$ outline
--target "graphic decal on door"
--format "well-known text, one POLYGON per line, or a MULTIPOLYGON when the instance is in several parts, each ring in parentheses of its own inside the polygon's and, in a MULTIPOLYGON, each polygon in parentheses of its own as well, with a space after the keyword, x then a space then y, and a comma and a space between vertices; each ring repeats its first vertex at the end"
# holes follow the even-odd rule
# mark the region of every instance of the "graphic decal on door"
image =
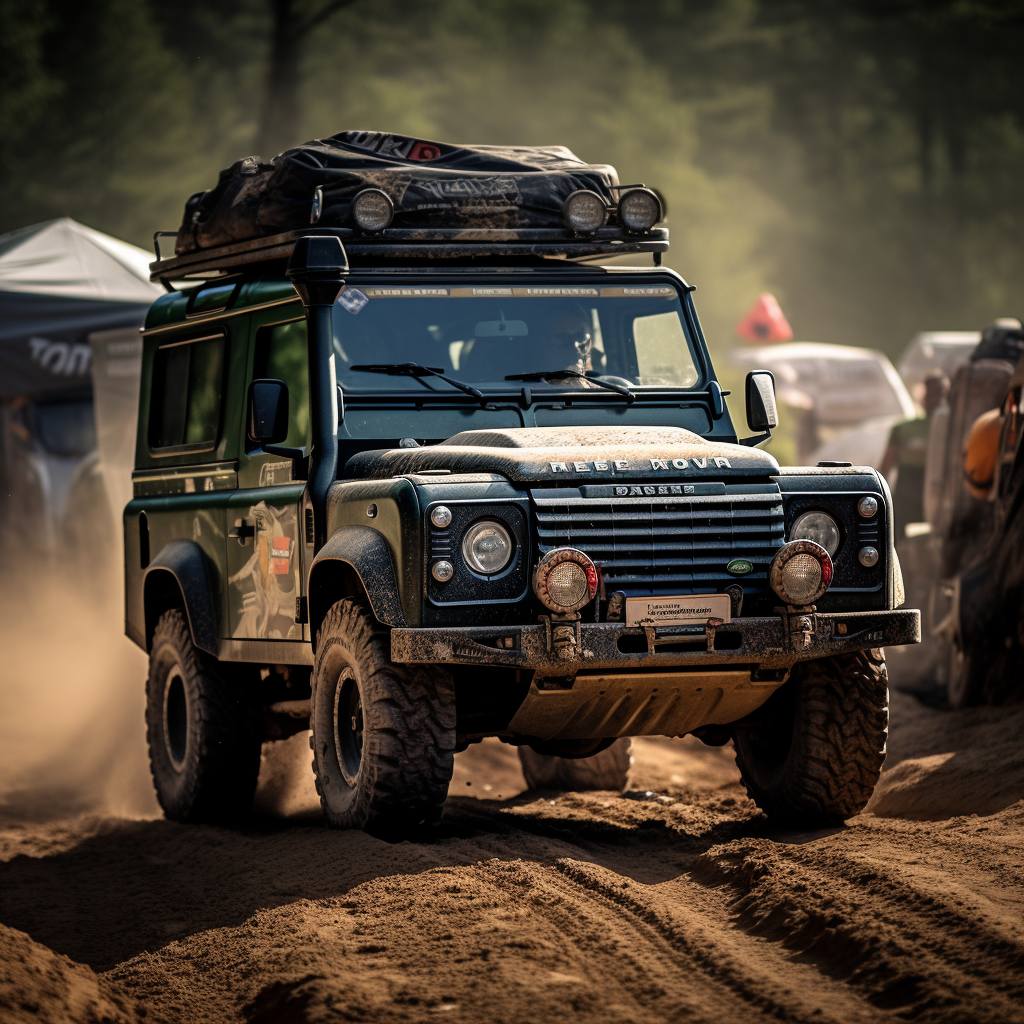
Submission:
POLYGON ((255 526, 254 549, 252 555, 241 569, 229 578, 234 600, 241 603, 241 615, 232 635, 237 638, 282 639, 302 639, 302 625, 295 622, 296 600, 301 591, 300 568, 297 551, 298 525, 297 507, 293 504, 277 507, 261 502, 249 508, 247 519, 255 526))

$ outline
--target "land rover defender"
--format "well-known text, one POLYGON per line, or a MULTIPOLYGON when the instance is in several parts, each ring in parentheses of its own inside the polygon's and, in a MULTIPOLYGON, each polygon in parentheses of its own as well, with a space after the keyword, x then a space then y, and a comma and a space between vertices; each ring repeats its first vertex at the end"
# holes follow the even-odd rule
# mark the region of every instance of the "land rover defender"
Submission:
MULTIPOLYGON (((466 150, 392 136, 345 133, 309 146, 347 160, 362 149, 385 165, 347 167, 348 192, 337 202, 337 178, 304 179, 306 227, 280 223, 241 239, 213 230, 219 208, 239 209, 238 193, 199 196, 178 235, 176 254, 153 263, 153 278, 168 286, 146 319, 133 501, 124 509, 127 634, 150 654, 146 721, 154 783, 167 817, 183 821, 230 821, 245 814, 254 794, 263 742, 309 729, 317 791, 328 823, 394 838, 429 835, 441 819, 456 752, 488 736, 519 746, 528 784, 621 787, 632 736, 694 734, 711 745, 732 742, 749 794, 771 817, 807 821, 843 819, 863 808, 880 773, 887 733, 887 683, 882 647, 919 641, 919 613, 904 609, 886 481, 873 469, 843 465, 784 468, 758 446, 776 424, 773 379, 766 371, 747 374, 745 401, 750 436, 739 439, 702 335, 689 284, 659 262, 668 245, 658 194, 641 186, 621 187, 611 168, 586 166, 566 151, 515 150, 466 150), (616 256, 652 253, 654 267, 603 265, 616 256)), ((269 165, 239 163, 225 179, 244 190, 261 175, 280 175, 287 153, 269 165)))

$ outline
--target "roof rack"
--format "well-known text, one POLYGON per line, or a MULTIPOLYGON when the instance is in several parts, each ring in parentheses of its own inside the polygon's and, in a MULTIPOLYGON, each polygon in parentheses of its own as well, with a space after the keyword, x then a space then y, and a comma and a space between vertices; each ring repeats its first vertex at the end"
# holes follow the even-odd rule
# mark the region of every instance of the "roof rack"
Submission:
POLYGON ((151 281, 164 283, 208 277, 254 265, 288 258, 298 238, 309 235, 333 235, 341 239, 350 257, 455 259, 488 256, 515 257, 551 257, 580 260, 653 252, 657 264, 669 245, 667 229, 654 229, 640 236, 627 234, 615 228, 604 228, 587 237, 571 236, 558 229, 386 229, 377 235, 368 236, 347 228, 321 228, 311 227, 160 259, 159 238, 177 233, 157 232, 153 238, 158 259, 150 265, 151 281))

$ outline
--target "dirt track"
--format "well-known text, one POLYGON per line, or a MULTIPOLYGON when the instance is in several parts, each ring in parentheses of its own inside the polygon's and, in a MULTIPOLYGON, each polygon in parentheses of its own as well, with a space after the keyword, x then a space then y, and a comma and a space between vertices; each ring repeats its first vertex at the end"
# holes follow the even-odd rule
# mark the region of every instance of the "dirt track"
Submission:
MULTIPOLYGON (((0 1021, 260 1021, 536 1021, 540 1020, 635 1021, 1024 1021, 1024 708, 938 713, 896 694, 890 761, 869 813, 833 830, 798 833, 771 828, 744 795, 728 749, 707 748, 695 741, 639 741, 632 787, 624 794, 524 794, 514 751, 494 741, 460 754, 442 840, 430 846, 389 845, 365 836, 325 831, 315 815, 304 735, 270 751, 260 797, 262 816, 246 831, 178 826, 153 816, 149 796, 122 776, 138 771, 136 739, 125 740, 122 762, 90 755, 108 774, 81 800, 132 793, 134 813, 77 813, 65 787, 62 816, 52 818, 52 763, 32 773, 33 786, 0 777, 0 859, 0 1021)), ((0 704, 0 742, 14 734, 0 704)), ((133 708, 134 690, 120 693, 119 712, 133 708)))

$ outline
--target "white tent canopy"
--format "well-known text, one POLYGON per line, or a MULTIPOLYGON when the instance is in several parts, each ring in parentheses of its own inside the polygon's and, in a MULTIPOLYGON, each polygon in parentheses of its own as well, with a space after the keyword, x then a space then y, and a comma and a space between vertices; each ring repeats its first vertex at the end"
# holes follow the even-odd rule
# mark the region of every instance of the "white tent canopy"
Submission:
POLYGON ((90 387, 88 334, 95 331, 140 325, 149 306, 163 290, 149 281, 151 254, 65 217, 0 235, 0 398, 90 387))
POLYGON ((152 254, 67 218, 62 218, 25 228, 0 236, 0 290, 4 291, 78 299, 104 300, 109 302, 150 303, 163 289, 149 282, 149 264, 154 258, 152 254))

